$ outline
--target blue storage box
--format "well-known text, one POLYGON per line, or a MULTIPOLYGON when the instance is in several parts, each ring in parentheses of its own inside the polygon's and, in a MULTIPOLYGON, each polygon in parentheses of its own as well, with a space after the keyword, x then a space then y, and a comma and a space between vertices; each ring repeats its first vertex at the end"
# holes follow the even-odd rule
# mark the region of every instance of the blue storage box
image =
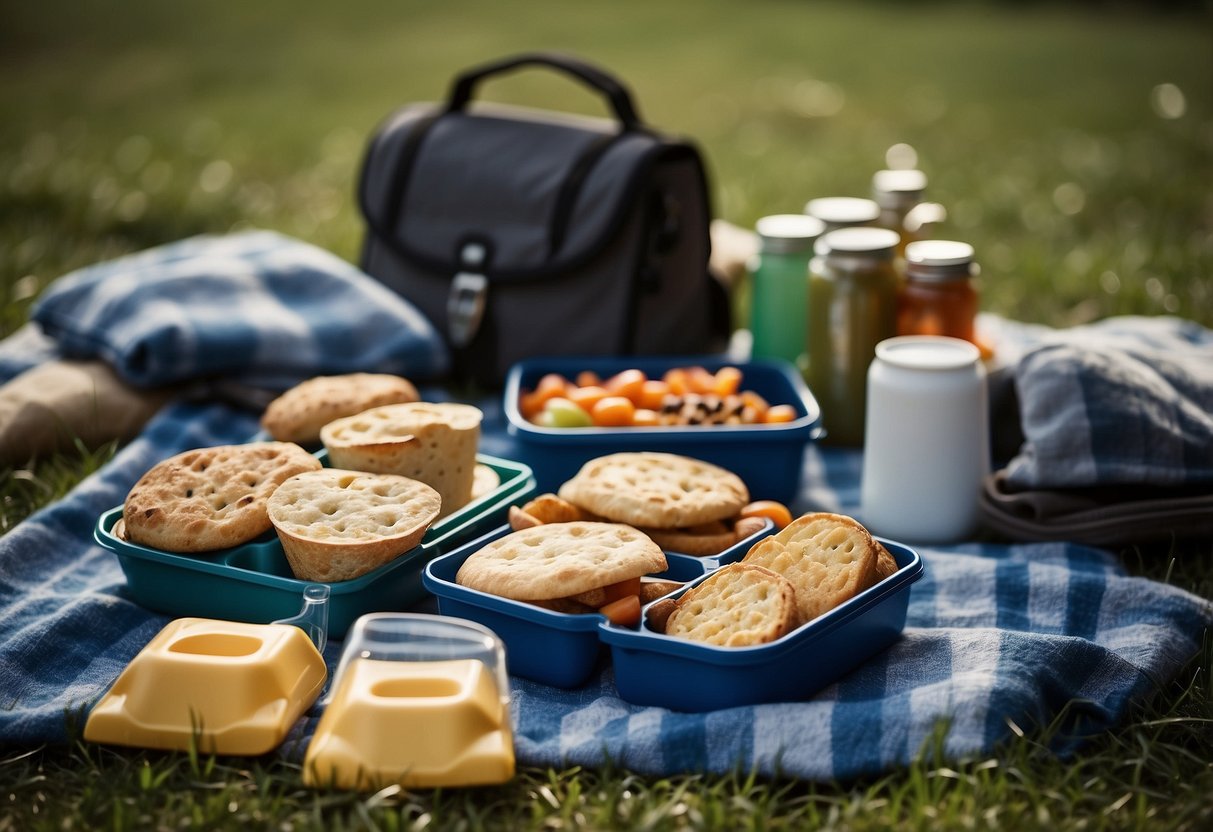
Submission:
POLYGON ((769 499, 791 504, 798 494, 806 445, 821 434, 819 407, 797 371, 790 363, 776 360, 730 362, 721 358, 667 357, 655 358, 548 358, 523 361, 511 368, 506 380, 504 406, 509 434, 516 440, 519 458, 533 469, 540 492, 555 491, 590 459, 621 451, 657 451, 678 454, 713 463, 737 474, 747 484, 753 500, 769 499), (669 427, 617 427, 554 428, 537 425, 524 418, 518 406, 521 393, 534 389, 544 375, 555 372, 571 380, 582 371, 593 371, 604 379, 626 369, 639 369, 651 378, 660 378, 668 369, 700 365, 713 373, 725 366, 736 366, 742 373, 741 390, 752 390, 772 405, 789 404, 797 410, 796 419, 778 424, 669 427))
MULTIPOLYGON (((98 544, 114 552, 127 579, 129 596, 147 608, 170 616, 214 618, 260 624, 290 617, 299 612, 304 588, 312 582, 295 578, 273 528, 247 544, 204 553, 172 553, 121 539, 112 530, 124 513, 121 505, 102 513, 93 534, 98 544)), ((421 580, 422 567, 432 558, 504 522, 510 506, 524 501, 535 493, 535 482, 528 465, 479 454, 476 461, 495 470, 500 480, 498 487, 431 525, 418 547, 355 579, 329 583, 329 635, 340 639, 355 619, 367 612, 405 610, 426 596, 421 580)))
MULTIPOLYGON (((591 678, 604 651, 610 653, 618 695, 630 702, 684 711, 702 711, 768 702, 804 700, 896 641, 904 627, 911 584, 922 576, 923 563, 914 549, 881 539, 898 564, 897 572, 824 615, 769 644, 734 648, 719 647, 664 635, 646 627, 649 604, 643 609, 641 625, 636 629, 611 624, 602 614, 565 614, 460 586, 454 581, 459 568, 472 553, 510 532, 508 525, 433 560, 424 568, 423 585, 437 598, 440 613, 480 622, 496 632, 505 643, 509 673, 561 688, 578 688, 591 678)), ((756 541, 775 530, 772 525, 712 559, 667 553, 668 570, 656 576, 685 583, 668 597, 677 597, 727 563, 739 561, 756 541)))

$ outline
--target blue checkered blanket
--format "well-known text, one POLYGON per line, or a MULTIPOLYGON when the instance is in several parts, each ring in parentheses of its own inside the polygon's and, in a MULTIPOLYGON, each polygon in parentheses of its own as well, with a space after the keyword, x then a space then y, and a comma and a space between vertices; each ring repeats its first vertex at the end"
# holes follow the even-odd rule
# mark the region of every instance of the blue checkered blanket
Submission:
MULTIPOLYGON (((523 764, 550 765, 618 763, 644 773, 751 770, 825 780, 878 772, 906 763, 946 724, 943 751, 953 757, 987 753, 1013 730, 1065 719, 1071 741, 1115 725, 1135 700, 1171 678, 1199 647, 1204 629, 1213 624, 1213 604, 1167 585, 1128 576, 1110 553, 1071 544, 996 545, 973 543, 921 551, 926 575, 912 587, 905 634, 890 649, 807 700, 691 715, 632 705, 617 697, 608 665, 580 690, 566 691, 513 679, 517 756, 523 764)), ((273 233, 191 240, 79 271, 54 284, 33 312, 50 338, 31 332, 0 345, 0 380, 53 354, 107 359, 132 383, 151 384, 219 376, 272 386, 317 373, 375 368, 420 377, 441 372, 448 358, 428 324, 408 305, 336 257, 273 233)), ((64 741, 78 712, 99 698, 131 659, 167 621, 130 600, 117 558, 91 541, 98 514, 122 501, 134 481, 155 462, 185 449, 244 441, 257 431, 256 417, 224 405, 170 404, 107 465, 64 498, 0 537, 0 744, 64 741)), ((860 452, 809 448, 796 510, 857 511, 861 464, 860 452)), ((1151 422, 1200 427, 1184 402, 1207 392, 1199 381, 1210 339, 1195 333, 1196 369, 1168 376, 1182 420, 1151 422)), ((497 401, 477 401, 486 413, 481 451, 506 458, 517 457, 497 401)), ((1070 442, 1098 430, 1125 431, 1089 418, 1106 410, 1088 397, 1062 425, 1070 442)), ((292 740, 306 739, 316 722, 314 713, 295 726, 292 740)), ((1051 436, 1029 423, 1027 449, 1051 436)), ((1163 389, 1145 368, 1141 390, 1163 389)), ((341 646, 333 643, 325 653, 332 666, 341 646)))
POLYGON ((311 376, 359 371, 391 372, 422 379, 443 375, 450 363, 446 347, 428 320, 412 305, 344 260, 315 246, 270 231, 253 231, 221 236, 200 236, 83 268, 56 280, 34 305, 30 318, 41 330, 29 330, 13 343, 0 345, 0 380, 5 380, 47 358, 100 359, 110 364, 125 381, 140 387, 217 378, 249 386, 281 390, 311 376))
MULTIPOLYGON (((821 780, 881 772, 910 761, 945 723, 944 752, 954 758, 988 753, 1014 729, 1049 723, 1063 713, 1071 741, 1114 726, 1134 701, 1172 677, 1200 646, 1203 629, 1213 624, 1213 604, 1167 585, 1126 575, 1116 559, 1106 552, 1064 543, 1010 546, 974 543, 922 551, 926 576, 913 585, 905 634, 890 649, 808 700, 691 715, 629 704, 616 695, 609 665, 586 687, 566 692, 516 678, 512 682, 517 759, 529 765, 600 765, 609 760, 643 773, 754 770, 821 780)), ((129 600, 117 559, 91 541, 98 513, 121 502, 136 478, 159 459, 188 448, 246 440, 257 428, 255 418, 222 405, 176 405, 165 409, 139 437, 62 501, 41 511, 0 539, 0 744, 64 741, 70 720, 104 693, 122 669, 167 621, 129 600)), ((857 507, 860 453, 811 448, 805 459, 805 486, 795 507, 850 511, 857 507)), ((494 402, 477 402, 487 409, 483 451, 509 458, 513 449, 494 402)), ((291 739, 306 739, 315 726, 315 715, 300 720, 291 739)), ((341 645, 332 643, 326 652, 332 670, 341 645)))

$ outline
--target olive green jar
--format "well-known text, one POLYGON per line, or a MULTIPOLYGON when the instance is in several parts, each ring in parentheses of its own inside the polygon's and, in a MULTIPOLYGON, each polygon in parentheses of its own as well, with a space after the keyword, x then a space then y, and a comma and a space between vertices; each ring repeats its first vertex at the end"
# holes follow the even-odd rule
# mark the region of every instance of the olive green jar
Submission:
POLYGON ((900 239, 897 233, 883 228, 855 227, 830 232, 818 239, 817 254, 810 263, 810 288, 806 380, 821 409, 827 444, 857 446, 863 443, 868 364, 874 359, 876 343, 895 335, 898 288, 899 280, 892 261, 900 239))

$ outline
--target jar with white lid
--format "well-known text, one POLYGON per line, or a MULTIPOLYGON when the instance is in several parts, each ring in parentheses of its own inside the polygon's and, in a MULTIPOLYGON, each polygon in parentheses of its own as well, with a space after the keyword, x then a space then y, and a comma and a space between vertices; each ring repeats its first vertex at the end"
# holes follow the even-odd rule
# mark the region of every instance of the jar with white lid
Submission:
POLYGON ((880 211, 876 224, 897 232, 901 238, 896 256, 903 257, 905 246, 917 238, 907 226, 907 215, 922 202, 927 184, 927 177, 923 171, 915 169, 889 169, 876 171, 872 181, 872 196, 880 211))
POLYGON ((876 223, 880 216, 880 208, 875 201, 863 198, 841 196, 837 197, 822 197, 808 200, 803 213, 821 220, 825 226, 824 233, 846 227, 867 226, 876 223))
POLYGON ((750 324, 752 336, 752 355, 756 358, 781 358, 793 363, 800 363, 805 348, 808 307, 808 266, 814 242, 824 230, 824 224, 816 218, 801 214, 780 214, 760 218, 756 224, 761 248, 749 263, 752 289, 750 324))
POLYGON ((858 227, 831 231, 819 239, 819 255, 811 260, 806 379, 821 408, 826 443, 856 446, 863 442, 867 370, 879 342, 895 335, 898 278, 892 262, 898 239, 897 233, 882 228, 858 227))
POLYGON ((980 493, 991 468, 986 374, 977 347, 960 339, 935 336, 895 337, 879 344, 868 374, 868 405, 862 470, 860 520, 875 534, 911 543, 948 543, 969 538, 978 526, 980 493))
POLYGON ((946 240, 926 240, 911 243, 906 249, 905 280, 898 298, 897 331, 898 335, 936 335, 960 338, 976 344, 975 321, 981 300, 973 282, 979 271, 974 261, 974 250, 970 244, 946 240))

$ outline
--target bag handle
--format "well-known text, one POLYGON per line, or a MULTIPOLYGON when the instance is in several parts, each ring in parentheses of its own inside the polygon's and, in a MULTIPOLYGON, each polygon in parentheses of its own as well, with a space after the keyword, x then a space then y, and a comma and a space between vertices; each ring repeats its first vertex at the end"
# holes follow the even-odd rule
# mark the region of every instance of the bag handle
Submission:
POLYGON ((535 52, 516 55, 469 69, 457 76, 452 87, 446 112, 463 111, 471 99, 476 85, 488 77, 503 74, 522 67, 541 66, 560 71, 581 81, 604 95, 625 131, 642 129, 642 124, 628 89, 617 79, 608 73, 582 60, 565 55, 547 52, 535 52))

